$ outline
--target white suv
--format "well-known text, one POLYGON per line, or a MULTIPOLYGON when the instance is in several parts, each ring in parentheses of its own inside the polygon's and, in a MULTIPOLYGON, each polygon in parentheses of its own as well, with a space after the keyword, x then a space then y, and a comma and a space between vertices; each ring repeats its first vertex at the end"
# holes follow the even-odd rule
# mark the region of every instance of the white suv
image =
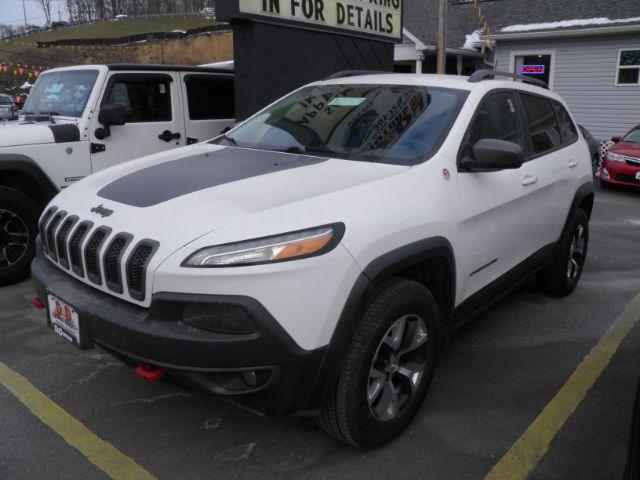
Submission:
POLYGON ((298 89, 212 141, 142 158, 102 171, 74 184, 53 199, 40 220, 40 245, 31 269, 35 286, 54 331, 83 349, 98 346, 136 367, 138 375, 151 381, 165 375, 194 388, 230 397, 239 404, 268 415, 297 414, 314 415, 322 427, 340 439, 363 448, 377 446, 399 435, 419 409, 433 376, 438 341, 534 273, 542 289, 560 296, 575 289, 585 260, 593 198, 592 172, 588 148, 561 98, 548 90, 519 82, 495 79, 499 72, 480 71, 470 77, 392 74, 340 75, 298 89))

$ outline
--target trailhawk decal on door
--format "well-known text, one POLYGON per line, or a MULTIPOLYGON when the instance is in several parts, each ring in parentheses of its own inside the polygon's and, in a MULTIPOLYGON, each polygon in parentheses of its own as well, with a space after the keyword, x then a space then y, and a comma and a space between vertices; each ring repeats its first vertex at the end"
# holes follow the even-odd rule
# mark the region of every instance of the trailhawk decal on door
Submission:
POLYGON ((103 187, 98 193, 100 197, 128 205, 139 207, 148 207, 177 197, 220 185, 270 173, 322 163, 328 159, 269 151, 263 151, 229 147, 215 152, 197 155, 166 162, 139 170, 123 177, 103 187), (157 187, 164 184, 164 188, 157 187))

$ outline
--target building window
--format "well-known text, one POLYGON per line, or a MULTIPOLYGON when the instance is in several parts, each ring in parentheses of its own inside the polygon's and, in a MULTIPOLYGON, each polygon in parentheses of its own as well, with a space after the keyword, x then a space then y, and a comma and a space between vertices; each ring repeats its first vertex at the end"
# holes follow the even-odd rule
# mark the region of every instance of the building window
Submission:
POLYGON ((619 85, 640 85, 640 49, 628 50, 621 50, 619 54, 617 70, 617 79, 616 83, 619 85))

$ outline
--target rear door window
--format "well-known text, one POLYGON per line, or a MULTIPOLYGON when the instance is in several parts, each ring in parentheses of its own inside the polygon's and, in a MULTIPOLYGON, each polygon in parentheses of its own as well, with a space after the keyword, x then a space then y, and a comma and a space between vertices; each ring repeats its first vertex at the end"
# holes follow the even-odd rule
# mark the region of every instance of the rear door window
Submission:
POLYGON ((199 75, 193 75, 185 78, 189 113, 189 120, 232 119, 235 117, 234 101, 234 86, 232 78, 227 78, 199 75))
POLYGON ((532 153, 535 156, 540 155, 553 150, 562 146, 559 124, 550 100, 542 97, 526 94, 521 94, 523 104, 528 122, 531 139, 532 153))

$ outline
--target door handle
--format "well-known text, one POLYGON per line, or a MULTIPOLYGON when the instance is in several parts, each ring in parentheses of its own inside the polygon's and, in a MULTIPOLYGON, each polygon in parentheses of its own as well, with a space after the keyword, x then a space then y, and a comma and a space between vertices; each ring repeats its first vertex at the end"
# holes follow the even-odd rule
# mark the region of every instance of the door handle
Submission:
POLYGON ((165 131, 158 135, 158 138, 166 142, 170 142, 171 140, 178 139, 182 136, 179 132, 173 133, 169 130, 165 130, 165 131))
POLYGON ((526 186, 534 184, 538 181, 538 176, 526 175, 523 179, 521 183, 522 186, 526 186))
POLYGON ((578 164, 578 162, 577 161, 572 159, 568 163, 568 167, 571 168, 575 168, 578 164))

